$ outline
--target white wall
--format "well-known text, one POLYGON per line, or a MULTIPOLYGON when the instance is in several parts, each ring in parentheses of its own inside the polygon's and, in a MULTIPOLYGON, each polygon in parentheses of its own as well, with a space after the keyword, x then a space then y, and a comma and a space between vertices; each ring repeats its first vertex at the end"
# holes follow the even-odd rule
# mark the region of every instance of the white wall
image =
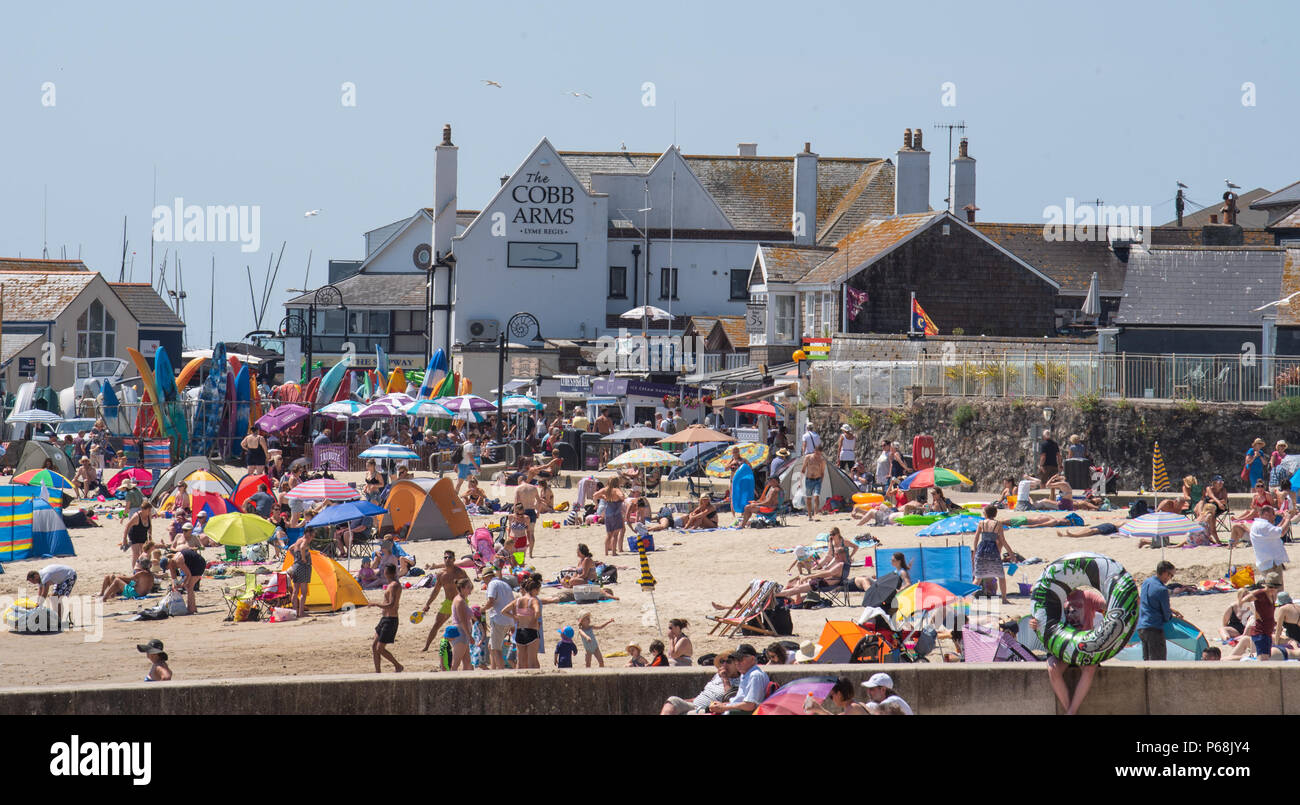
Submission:
POLYGON ((609 195, 608 209, 611 218, 627 218, 643 230, 647 224, 651 229, 667 229, 671 226, 681 229, 735 229, 674 147, 662 155, 646 176, 621 174, 593 174, 591 178, 592 191, 609 195), (648 206, 645 191, 647 182, 650 190, 648 206), (647 213, 636 213, 647 206, 653 208, 647 213))
MULTIPOLYGON (((757 243, 753 241, 672 241, 671 260, 678 269, 678 300, 660 299, 660 269, 669 266, 669 240, 654 239, 650 243, 651 285, 649 303, 678 315, 745 315, 746 299, 731 301, 730 296, 730 271, 734 269, 748 272, 753 262, 757 243)), ((605 308, 609 313, 618 314, 644 302, 645 265, 644 242, 639 265, 640 277, 637 281, 639 297, 633 298, 633 288, 631 247, 636 241, 615 240, 610 242, 608 265, 628 268, 627 299, 608 299, 605 308)), ((600 286, 603 294, 608 292, 608 271, 600 286)))

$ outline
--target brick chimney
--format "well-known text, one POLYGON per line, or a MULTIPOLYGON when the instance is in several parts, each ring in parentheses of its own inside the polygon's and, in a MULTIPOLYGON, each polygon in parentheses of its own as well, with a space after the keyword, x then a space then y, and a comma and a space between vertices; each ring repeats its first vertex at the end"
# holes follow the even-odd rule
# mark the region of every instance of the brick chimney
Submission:
POLYGON ((969 156, 967 138, 961 138, 958 156, 951 161, 950 170, 951 197, 949 203, 949 211, 956 214, 960 211, 967 211, 968 219, 973 221, 973 211, 976 207, 976 161, 969 156))
POLYGON ((930 177, 929 152, 922 147, 922 132, 919 128, 914 131, 910 129, 905 130, 903 146, 896 154, 897 161, 895 187, 895 214, 903 214, 925 212, 929 210, 928 197, 930 177))
POLYGON ((804 150, 794 156, 792 227, 795 243, 801 245, 814 245, 817 229, 817 219, 816 212, 818 189, 818 155, 811 151, 811 144, 806 141, 804 150))

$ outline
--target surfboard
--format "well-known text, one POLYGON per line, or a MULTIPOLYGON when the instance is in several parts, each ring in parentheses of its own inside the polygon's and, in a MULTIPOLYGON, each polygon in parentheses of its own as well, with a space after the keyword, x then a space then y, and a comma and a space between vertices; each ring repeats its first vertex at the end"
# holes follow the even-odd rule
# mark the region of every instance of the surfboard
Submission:
POLYGON ((379 381, 374 384, 374 389, 385 388, 388 386, 390 370, 388 358, 381 345, 375 344, 376 356, 376 367, 375 371, 378 375, 379 381))
POLYGON ((146 405, 141 406, 141 413, 137 418, 135 432, 135 436, 147 436, 152 427, 163 419, 162 409, 156 397, 157 389, 154 373, 144 356, 136 349, 127 347, 128 354, 140 375, 146 405))
POLYGON ((192 455, 208 456, 216 439, 220 433, 224 410, 223 402, 226 385, 225 378, 227 370, 227 364, 224 343, 217 343, 213 349, 213 356, 209 370, 202 383, 195 412, 192 437, 192 455))
POLYGON ((177 375, 175 383, 179 391, 183 393, 190 383, 199 372, 202 365, 207 359, 201 357, 190 360, 177 375))
POLYGON ((240 444, 248 429, 250 406, 250 375, 248 366, 241 366, 234 382, 235 402, 235 418, 232 437, 234 439, 232 453, 237 458, 241 456, 243 451, 240 444))
POLYGON ((318 408, 333 402, 336 394, 351 361, 350 355, 345 355, 327 371, 321 379, 315 399, 314 406, 318 408))
POLYGON ((262 417, 263 410, 256 376, 250 372, 250 405, 249 422, 254 423, 262 417))
POLYGON ((313 377, 307 384, 300 398, 300 402, 310 409, 315 406, 314 405, 319 387, 319 377, 313 377))
POLYGON ((416 395, 417 399, 436 396, 433 392, 444 378, 449 368, 446 353, 440 347, 431 357, 424 374, 421 385, 416 395))
POLYGON ((407 381, 403 369, 399 367, 391 373, 389 382, 387 386, 387 393, 404 393, 407 386, 407 381))
POLYGON ((166 419, 164 425, 168 435, 172 440, 171 458, 177 461, 185 457, 189 447, 189 433, 184 409, 181 404, 176 379, 168 353, 160 345, 155 354, 155 375, 159 390, 159 395, 166 419))

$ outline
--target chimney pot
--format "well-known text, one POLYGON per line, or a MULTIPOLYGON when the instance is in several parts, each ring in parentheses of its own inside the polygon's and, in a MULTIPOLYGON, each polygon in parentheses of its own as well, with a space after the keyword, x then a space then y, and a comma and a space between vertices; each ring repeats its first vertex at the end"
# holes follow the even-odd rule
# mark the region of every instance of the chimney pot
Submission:
POLYGON ((914 130, 913 141, 913 147, 917 150, 922 150, 922 131, 919 127, 914 130))
POLYGON ((1210 224, 1218 224, 1218 214, 1210 214, 1210 224))
POLYGON ((449 146, 453 144, 451 138, 451 124, 445 124, 443 128, 443 136, 442 145, 447 145, 449 146))
POLYGON ((811 146, 810 142, 805 141, 804 153, 811 153, 811 146))
POLYGON ((509 175, 504 175, 500 177, 500 183, 502 187, 509 181, 510 177, 509 175))
POLYGON ((903 150, 912 150, 912 130, 909 128, 905 130, 903 138, 903 150))
POLYGON ((739 156, 757 156, 757 144, 753 142, 743 142, 737 144, 737 152, 739 156))
POLYGON ((968 143, 967 138, 963 137, 960 141, 959 146, 959 158, 968 158, 968 143))

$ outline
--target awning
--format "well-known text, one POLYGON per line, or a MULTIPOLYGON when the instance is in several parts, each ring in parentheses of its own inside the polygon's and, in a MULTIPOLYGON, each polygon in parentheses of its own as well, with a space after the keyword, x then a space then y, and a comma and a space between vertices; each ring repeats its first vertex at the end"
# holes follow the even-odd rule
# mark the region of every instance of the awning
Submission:
POLYGON ((727 408, 731 408, 748 403, 769 398, 779 393, 787 392, 793 389, 797 389, 797 382, 779 384, 772 386, 731 395, 726 397, 714 399, 712 406, 715 410, 723 410, 727 408))
MULTIPOLYGON (((534 382, 533 380, 519 379, 513 379, 504 383, 504 388, 503 395, 509 395, 518 393, 520 389, 532 386, 534 382)), ((493 388, 488 394, 492 396, 497 395, 497 389, 493 388)))

